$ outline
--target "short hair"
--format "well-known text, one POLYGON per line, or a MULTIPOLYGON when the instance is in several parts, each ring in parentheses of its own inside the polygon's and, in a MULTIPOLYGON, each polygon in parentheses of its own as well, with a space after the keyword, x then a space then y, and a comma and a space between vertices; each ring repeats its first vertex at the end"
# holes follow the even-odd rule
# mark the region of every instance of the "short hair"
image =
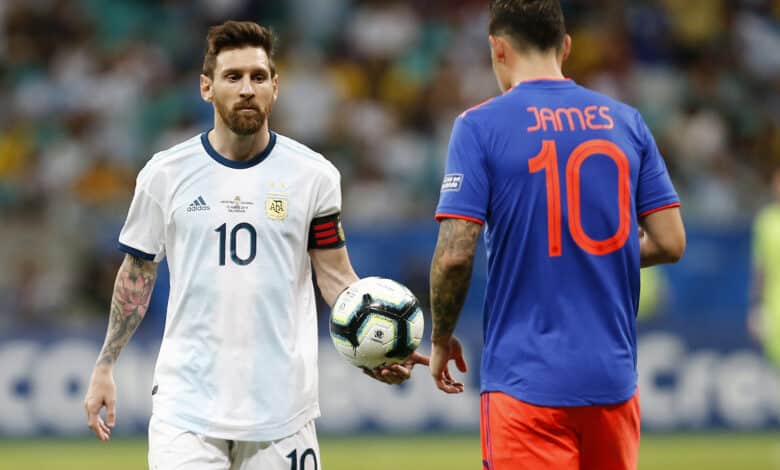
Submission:
POLYGON ((499 36, 504 35, 510 38, 513 46, 520 50, 534 48, 544 52, 554 48, 561 49, 566 32, 563 13, 559 0, 493 0, 490 6, 489 31, 490 35, 499 36))
POLYGON ((216 58, 221 51, 246 47, 258 47, 263 48, 268 56, 271 76, 276 76, 276 69, 273 60, 274 47, 276 40, 274 33, 269 29, 254 22, 246 21, 227 21, 219 25, 212 26, 208 29, 206 50, 203 64, 202 73, 212 79, 216 65, 216 58))

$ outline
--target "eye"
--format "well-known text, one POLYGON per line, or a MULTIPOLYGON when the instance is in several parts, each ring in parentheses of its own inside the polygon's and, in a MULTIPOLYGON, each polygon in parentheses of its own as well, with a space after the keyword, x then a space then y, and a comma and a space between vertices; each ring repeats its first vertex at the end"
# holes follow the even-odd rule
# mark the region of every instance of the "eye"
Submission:
POLYGON ((238 81, 240 78, 239 74, 231 73, 225 76, 226 80, 233 82, 238 81))
POLYGON ((266 76, 263 74, 257 74, 253 76, 253 80, 256 82, 261 83, 265 81, 266 80, 266 76))

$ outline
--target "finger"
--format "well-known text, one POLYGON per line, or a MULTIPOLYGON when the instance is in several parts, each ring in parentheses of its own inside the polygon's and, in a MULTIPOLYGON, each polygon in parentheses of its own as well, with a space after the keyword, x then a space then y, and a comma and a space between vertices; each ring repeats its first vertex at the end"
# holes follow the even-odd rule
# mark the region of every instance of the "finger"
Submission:
POLYGON ((414 364, 421 364, 427 366, 429 366, 430 362, 430 358, 421 354, 415 352, 409 357, 407 361, 411 361, 414 364))
POLYGON ((386 383, 394 384, 398 384, 402 383, 405 379, 404 377, 394 370, 389 368, 384 368, 386 369, 382 369, 380 373, 386 383))
POLYGON ((396 364, 390 367, 391 372, 395 374, 396 376, 405 380, 411 378, 411 369, 399 364, 396 364))
POLYGON ((372 370, 362 367, 363 373, 371 378, 384 383, 389 384, 393 384, 387 378, 382 376, 381 371, 377 369, 373 370, 372 370))
POLYGON ((462 384, 449 382, 443 379, 435 381, 438 388, 446 393, 451 394, 461 393, 464 389, 462 384))
POLYGON ((106 412, 106 424, 110 427, 114 427, 116 420, 116 401, 112 400, 107 403, 106 412))
POLYGON ((93 431, 99 440, 104 441, 108 440, 108 436, 105 430, 105 426, 102 422, 102 419, 98 416, 90 427, 93 431))
POLYGON ((90 402, 86 402, 85 407, 87 414, 87 423, 89 427, 93 430, 99 439, 101 436, 101 432, 98 424, 99 416, 99 407, 90 402))
POLYGON ((110 440, 111 430, 105 422, 101 419, 98 423, 99 426, 101 431, 102 436, 101 440, 106 441, 110 440))

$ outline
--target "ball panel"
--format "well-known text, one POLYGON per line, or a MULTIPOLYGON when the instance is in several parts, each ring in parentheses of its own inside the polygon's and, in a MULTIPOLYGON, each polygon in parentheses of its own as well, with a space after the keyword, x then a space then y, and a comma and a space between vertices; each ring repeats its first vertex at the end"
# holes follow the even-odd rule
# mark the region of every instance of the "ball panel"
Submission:
POLYGON ((375 277, 369 277, 357 281, 340 294, 331 313, 330 324, 330 333, 337 351, 349 362, 359 367, 373 368, 403 362, 420 344, 423 331, 423 316, 417 300, 408 288, 392 280, 375 277))

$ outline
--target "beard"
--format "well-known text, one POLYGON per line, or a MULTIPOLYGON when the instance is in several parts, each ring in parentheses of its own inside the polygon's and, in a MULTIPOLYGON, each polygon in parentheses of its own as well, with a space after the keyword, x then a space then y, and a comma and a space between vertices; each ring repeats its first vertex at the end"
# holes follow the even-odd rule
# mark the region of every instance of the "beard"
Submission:
POLYGON ((270 110, 261 106, 245 103, 240 103, 229 109, 225 104, 215 100, 215 106, 217 111, 222 119, 231 131, 238 135, 250 135, 256 133, 261 130, 268 117, 270 110), (247 106, 254 106, 254 112, 249 113, 241 110, 243 106, 245 110, 247 106))

